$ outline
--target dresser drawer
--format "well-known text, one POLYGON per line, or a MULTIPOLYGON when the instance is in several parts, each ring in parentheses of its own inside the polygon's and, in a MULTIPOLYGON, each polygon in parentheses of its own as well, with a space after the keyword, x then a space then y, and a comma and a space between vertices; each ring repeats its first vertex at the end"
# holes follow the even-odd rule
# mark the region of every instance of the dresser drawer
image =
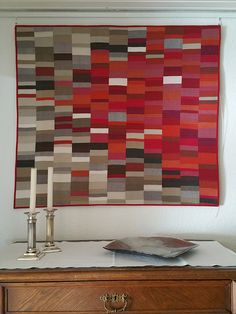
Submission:
POLYGON ((125 308, 125 312, 130 313, 183 313, 230 313, 230 280, 216 280, 202 281, 197 281, 111 281, 64 283, 56 283, 8 284, 6 287, 6 311, 19 313, 24 312, 43 312, 47 313, 52 312, 61 312, 90 313, 106 313, 105 307, 111 310, 115 308, 120 309, 125 308))

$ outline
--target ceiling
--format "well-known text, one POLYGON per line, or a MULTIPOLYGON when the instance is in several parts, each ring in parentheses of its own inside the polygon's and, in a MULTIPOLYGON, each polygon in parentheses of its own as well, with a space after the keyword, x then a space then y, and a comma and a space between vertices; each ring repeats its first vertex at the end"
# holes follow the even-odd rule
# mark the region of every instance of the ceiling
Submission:
POLYGON ((119 10, 136 11, 140 10, 145 11, 150 11, 154 10, 159 11, 174 11, 178 10, 185 11, 189 10, 194 11, 210 10, 211 11, 236 11, 236 0, 161 0, 109 0, 105 1, 95 0, 24 0, 0 0, 0 12, 7 11, 78 11, 89 10, 93 11, 100 10, 119 10))

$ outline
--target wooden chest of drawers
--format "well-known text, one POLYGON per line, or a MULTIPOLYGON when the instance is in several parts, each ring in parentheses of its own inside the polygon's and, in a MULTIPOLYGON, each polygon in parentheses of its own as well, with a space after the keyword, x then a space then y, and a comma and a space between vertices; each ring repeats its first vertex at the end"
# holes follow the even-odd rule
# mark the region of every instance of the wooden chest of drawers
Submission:
POLYGON ((136 314, 171 313, 219 313, 236 313, 234 301, 235 296, 234 280, 236 280, 236 269, 177 267, 145 267, 141 268, 107 268, 73 269, 37 270, 19 271, 0 271, 0 314, 11 313, 32 314, 65 313, 76 314, 74 313, 86 314, 124 312, 136 314))

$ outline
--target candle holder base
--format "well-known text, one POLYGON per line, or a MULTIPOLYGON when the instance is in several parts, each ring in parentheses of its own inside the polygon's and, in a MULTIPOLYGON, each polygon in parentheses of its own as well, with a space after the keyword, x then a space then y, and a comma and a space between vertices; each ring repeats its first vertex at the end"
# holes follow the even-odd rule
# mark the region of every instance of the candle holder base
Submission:
POLYGON ((37 250, 36 252, 32 253, 30 252, 29 254, 28 252, 24 253, 25 254, 17 258, 17 260, 24 261, 22 260, 27 261, 33 261, 40 260, 45 254, 44 252, 37 250))
POLYGON ((62 250, 60 248, 53 244, 54 245, 48 245, 50 246, 45 245, 42 249, 42 252, 45 253, 51 253, 58 252, 62 252, 62 250))

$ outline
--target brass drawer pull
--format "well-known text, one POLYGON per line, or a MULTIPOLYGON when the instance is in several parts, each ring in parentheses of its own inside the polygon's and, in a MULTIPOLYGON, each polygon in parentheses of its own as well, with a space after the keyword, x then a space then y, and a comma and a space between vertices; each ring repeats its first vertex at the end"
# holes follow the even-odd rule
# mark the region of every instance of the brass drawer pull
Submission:
POLYGON ((121 295, 117 294, 113 294, 109 295, 110 294, 106 294, 102 296, 101 295, 100 300, 104 302, 104 307, 106 311, 106 313, 111 313, 124 312, 126 309, 128 304, 128 300, 129 298, 127 294, 123 294, 121 295))

